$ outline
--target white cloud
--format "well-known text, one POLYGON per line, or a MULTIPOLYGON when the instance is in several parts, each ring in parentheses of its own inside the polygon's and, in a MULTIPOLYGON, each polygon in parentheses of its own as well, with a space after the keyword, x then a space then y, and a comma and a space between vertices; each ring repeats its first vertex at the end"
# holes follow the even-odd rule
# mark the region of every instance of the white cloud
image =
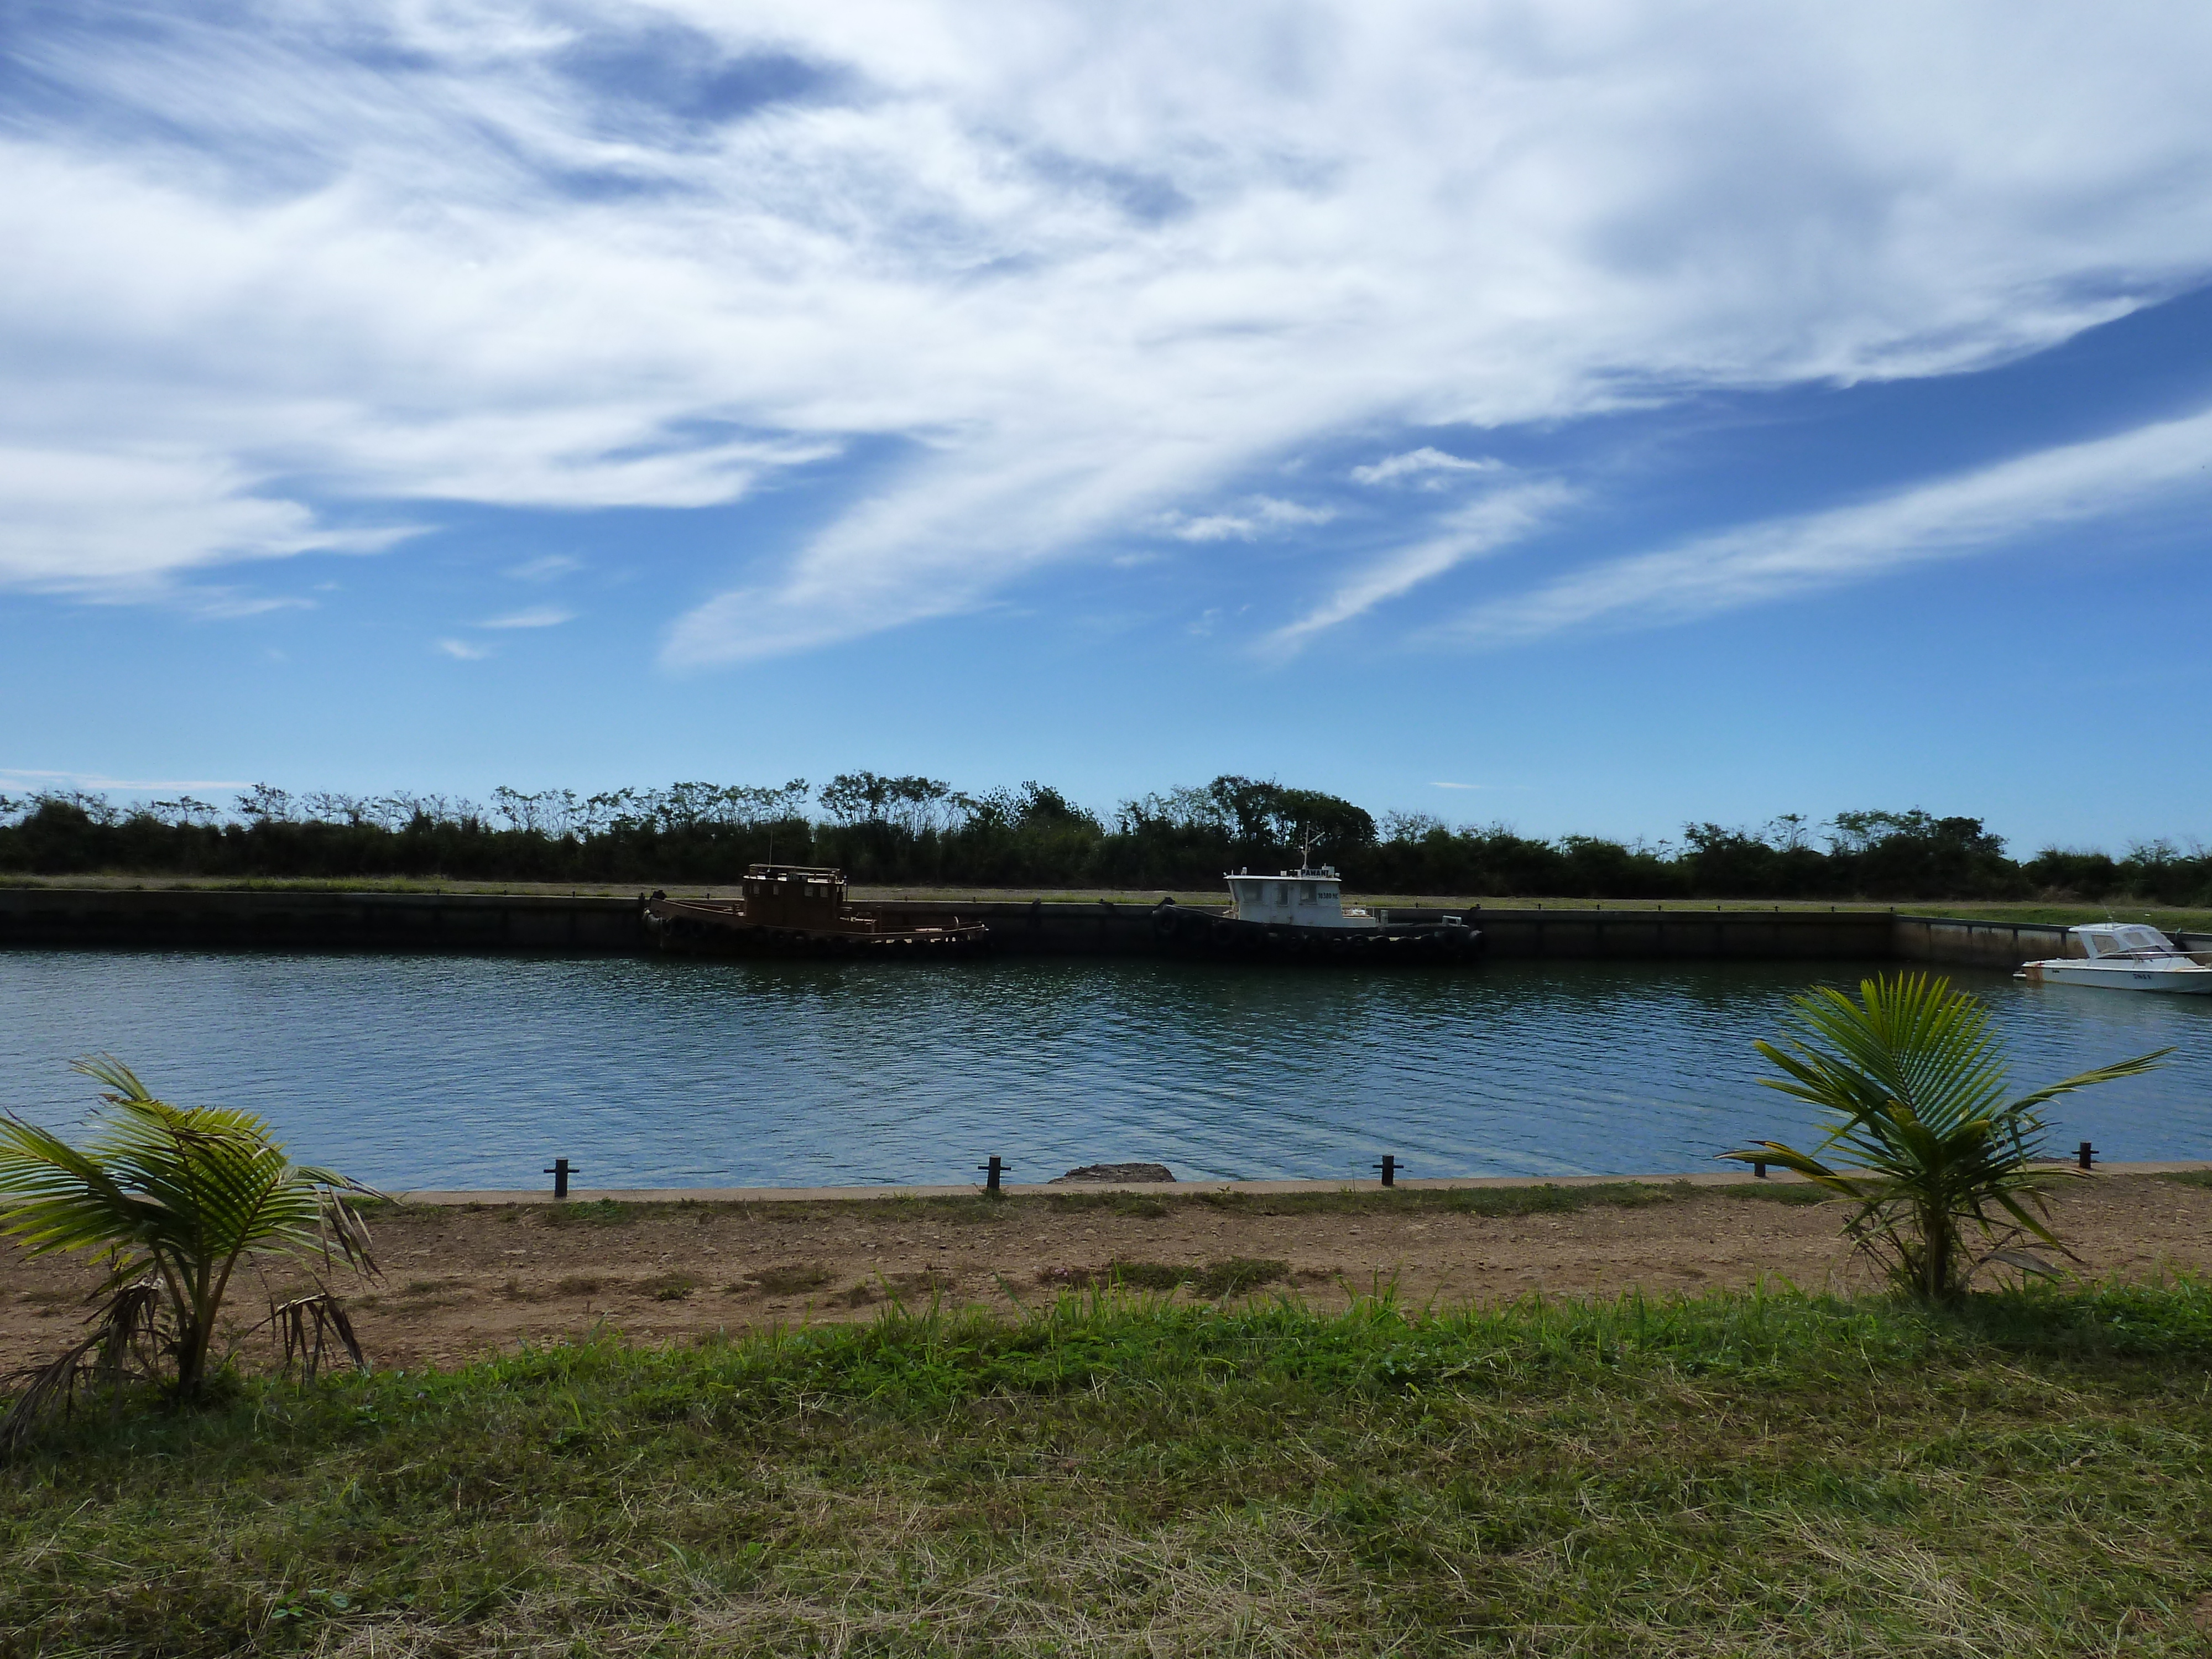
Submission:
POLYGON ((2177 3, 2081 14, 2052 0, 1881 1, 1815 12, 1730 0, 1683 9, 1626 0, 1105 10, 1066 0, 868 0, 419 5, 412 0, 253 0, 218 15, 49 9, 10 43, 52 95, 15 105, 0 149, 0 454, 48 456, 57 469, 0 465, 0 583, 130 597, 214 562, 383 544, 313 503, 445 500, 538 507, 724 504, 868 440, 896 440, 911 456, 799 544, 751 549, 756 565, 670 630, 667 659, 697 664, 776 654, 973 606, 1042 562, 1085 551, 1322 438, 1411 424, 1544 422, 1698 389, 1944 372, 2046 344, 2212 270, 2212 129, 2200 112, 2212 12, 2177 3), (780 54, 796 95, 740 110, 746 56, 780 54))
POLYGON ((1442 631, 1446 637, 1479 641, 1530 639, 1589 625, 1637 626, 1674 623, 1833 586, 1912 562, 1972 553, 2133 509, 2154 507, 2186 495, 2212 495, 2212 412, 2142 427, 2099 441, 2052 448, 1843 508, 1760 523, 1668 549, 1597 564, 1527 592, 1484 604, 1442 631))
POLYGON ((457 638, 443 637, 434 641, 434 648, 448 657, 463 661, 482 660, 494 654, 491 647, 457 638))
POLYGON ((495 629, 531 629, 559 626, 574 619, 576 612, 558 607, 545 605, 529 608, 487 620, 477 625, 482 628, 495 629))
POLYGON ((556 554, 544 556, 506 568, 501 574, 514 580, 533 582, 549 581, 580 570, 584 562, 572 556, 556 554))
MULTIPOLYGON (((312 551, 374 552, 412 532, 404 528, 339 530, 319 526, 313 514, 295 502, 253 494, 253 480, 224 458, 179 447, 166 452, 105 453, 92 447, 40 447, 0 444, 0 585, 106 597, 135 597, 167 589, 169 578, 185 570, 239 557, 275 557, 312 551)), ((226 602, 214 598, 204 608, 222 613, 226 602)), ((288 602, 248 601, 250 610, 288 602)))
POLYGON ((94 791, 151 792, 155 791, 244 788, 251 787, 248 780, 128 780, 95 773, 0 768, 0 778, 17 787, 46 788, 60 786, 94 791))
POLYGON ((1252 520, 1223 514, 1168 522, 1167 533, 1186 541, 1202 542, 1231 539, 1251 540, 1256 532, 1256 526, 1252 520))
POLYGON ((1355 574, 1320 606, 1268 636, 1268 647, 1278 651, 1295 650, 1316 634, 1352 619, 1469 560, 1495 553, 1536 532, 1549 516, 1574 498, 1571 490, 1556 481, 1536 481, 1507 487, 1444 516, 1430 536, 1391 554, 1355 574))
POLYGON ((1190 517, 1173 513, 1162 515, 1159 525, 1164 532, 1178 539, 1199 543, 1234 539, 1249 542, 1269 532, 1302 526, 1310 527, 1327 524, 1338 517, 1335 509, 1325 507, 1311 507, 1275 498, 1255 496, 1243 511, 1190 517))
POLYGON ((1434 487, 1442 482, 1433 475, 1494 471, 1502 464, 1488 458, 1466 459, 1425 446, 1412 451, 1387 457, 1381 461, 1352 468, 1350 475, 1356 483, 1372 486, 1393 483, 1408 477, 1422 477, 1425 486, 1434 487))

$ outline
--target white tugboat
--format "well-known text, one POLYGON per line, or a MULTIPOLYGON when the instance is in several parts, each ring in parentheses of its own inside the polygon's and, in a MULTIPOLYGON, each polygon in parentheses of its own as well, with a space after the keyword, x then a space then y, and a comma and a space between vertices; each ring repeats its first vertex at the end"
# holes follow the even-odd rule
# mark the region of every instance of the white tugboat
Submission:
POLYGON ((1476 952, 1481 936, 1460 916, 1420 912, 1400 921, 1343 905, 1341 878, 1334 866, 1312 866, 1309 842, 1298 870, 1262 875, 1243 870, 1224 875, 1232 902, 1225 913, 1188 908, 1164 899, 1154 911, 1155 936, 1164 948, 1190 954, 1358 959, 1457 960, 1476 952))
POLYGON ((2212 994, 2212 970, 2154 928, 2141 924, 2103 923, 2069 927, 2069 939, 2081 945, 2084 955, 2027 962, 2014 976, 2032 984, 2054 983, 2182 994, 2212 994))
POLYGON ((1344 909, 1340 879, 1334 866, 1315 868, 1303 861, 1301 869, 1266 877, 1242 872, 1224 876, 1231 896, 1231 916, 1236 921, 1285 927, 1369 930, 1379 927, 1382 923, 1364 908, 1344 909))

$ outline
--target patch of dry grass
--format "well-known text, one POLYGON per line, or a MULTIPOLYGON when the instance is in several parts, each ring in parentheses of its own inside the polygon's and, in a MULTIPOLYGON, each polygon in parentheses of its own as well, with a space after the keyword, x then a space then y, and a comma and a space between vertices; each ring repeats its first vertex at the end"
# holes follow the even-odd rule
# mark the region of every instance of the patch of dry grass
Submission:
POLYGON ((1234 1310, 1091 1292, 1011 1319, 931 1313, 651 1350, 596 1342, 531 1351, 455 1372, 339 1376, 307 1389, 247 1380, 201 1415, 94 1413, 0 1474, 0 1651, 13 1653, 1293 1655, 2060 1655, 2202 1653, 2198 1613, 2212 1595, 2212 1289, 2185 1285, 1982 1297, 1955 1316, 1790 1295, 1542 1304, 1418 1318, 1379 1301, 1325 1317, 1271 1297, 1234 1310))

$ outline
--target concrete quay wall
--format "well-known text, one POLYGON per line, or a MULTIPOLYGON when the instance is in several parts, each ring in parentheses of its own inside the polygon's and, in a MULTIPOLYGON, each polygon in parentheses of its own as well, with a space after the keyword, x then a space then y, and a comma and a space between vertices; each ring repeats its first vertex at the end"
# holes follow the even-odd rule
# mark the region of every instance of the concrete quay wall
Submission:
MULTIPOLYGON (((0 946, 307 949, 640 953, 651 950, 634 897, 321 890, 0 887, 0 946)), ((1483 933, 1487 955, 1500 959, 1891 960, 2009 969, 2027 960, 2069 954, 2065 929, 2045 925, 1897 915, 1887 911, 1526 907, 1388 910, 1389 921, 1432 921, 1454 913, 1483 933)), ((1139 902, 886 902, 869 905, 887 924, 905 928, 958 921, 987 922, 1000 952, 1017 956, 1142 957, 1155 953, 1152 908, 1139 902)), ((2184 936, 2185 947, 2212 951, 2212 934, 2184 936)))
POLYGON ((978 902, 949 905, 939 901, 871 901, 861 908, 881 917, 887 930, 982 921, 990 927, 993 949, 1003 954, 1033 956, 1150 956, 1155 953, 1151 908, 1142 903, 1115 902, 978 902))
MULTIPOLYGON (((1432 923, 1455 915, 1482 933, 1486 954, 1499 958, 1886 958, 1893 955, 1891 915, 1886 911, 1660 910, 1595 907, 1583 908, 1471 908, 1462 910, 1395 907, 1377 910, 1380 919, 1392 922, 1432 923)), ((978 903, 948 906, 938 902, 887 902, 868 907, 900 927, 943 925, 955 919, 986 921, 1000 951, 1024 955, 1154 955, 1152 908, 1139 902, 978 903)))
POLYGON ((0 945, 453 951, 525 951, 584 953, 639 951, 645 943, 635 899, 524 895, 396 893, 304 890, 74 889, 0 888, 0 945))
POLYGON ((2062 926, 1908 916, 1892 917, 1893 957, 1904 961, 1935 964, 1976 965, 2009 971, 2025 962, 2084 954, 2078 947, 2070 950, 2067 929, 2062 926))
MULTIPOLYGON (((1468 924, 1481 930, 1487 955, 1502 958, 1884 959, 1893 955, 1890 914, 1874 911, 1775 911, 1609 908, 1483 908, 1462 912, 1468 924)), ((1392 917, 1413 920, 1443 913, 1392 912, 1392 917)))

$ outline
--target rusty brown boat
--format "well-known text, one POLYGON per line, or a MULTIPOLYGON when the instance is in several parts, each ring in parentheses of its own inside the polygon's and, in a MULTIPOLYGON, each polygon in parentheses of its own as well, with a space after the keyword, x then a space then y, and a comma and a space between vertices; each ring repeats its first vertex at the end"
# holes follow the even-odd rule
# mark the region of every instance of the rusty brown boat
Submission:
POLYGON ((847 903, 848 884, 841 869, 757 863, 748 868, 738 900, 678 900, 658 892, 642 902, 642 917, 648 933, 662 950, 701 954, 812 957, 966 956, 988 949, 989 928, 981 922, 964 923, 955 915, 946 926, 887 930, 879 917, 847 903))

